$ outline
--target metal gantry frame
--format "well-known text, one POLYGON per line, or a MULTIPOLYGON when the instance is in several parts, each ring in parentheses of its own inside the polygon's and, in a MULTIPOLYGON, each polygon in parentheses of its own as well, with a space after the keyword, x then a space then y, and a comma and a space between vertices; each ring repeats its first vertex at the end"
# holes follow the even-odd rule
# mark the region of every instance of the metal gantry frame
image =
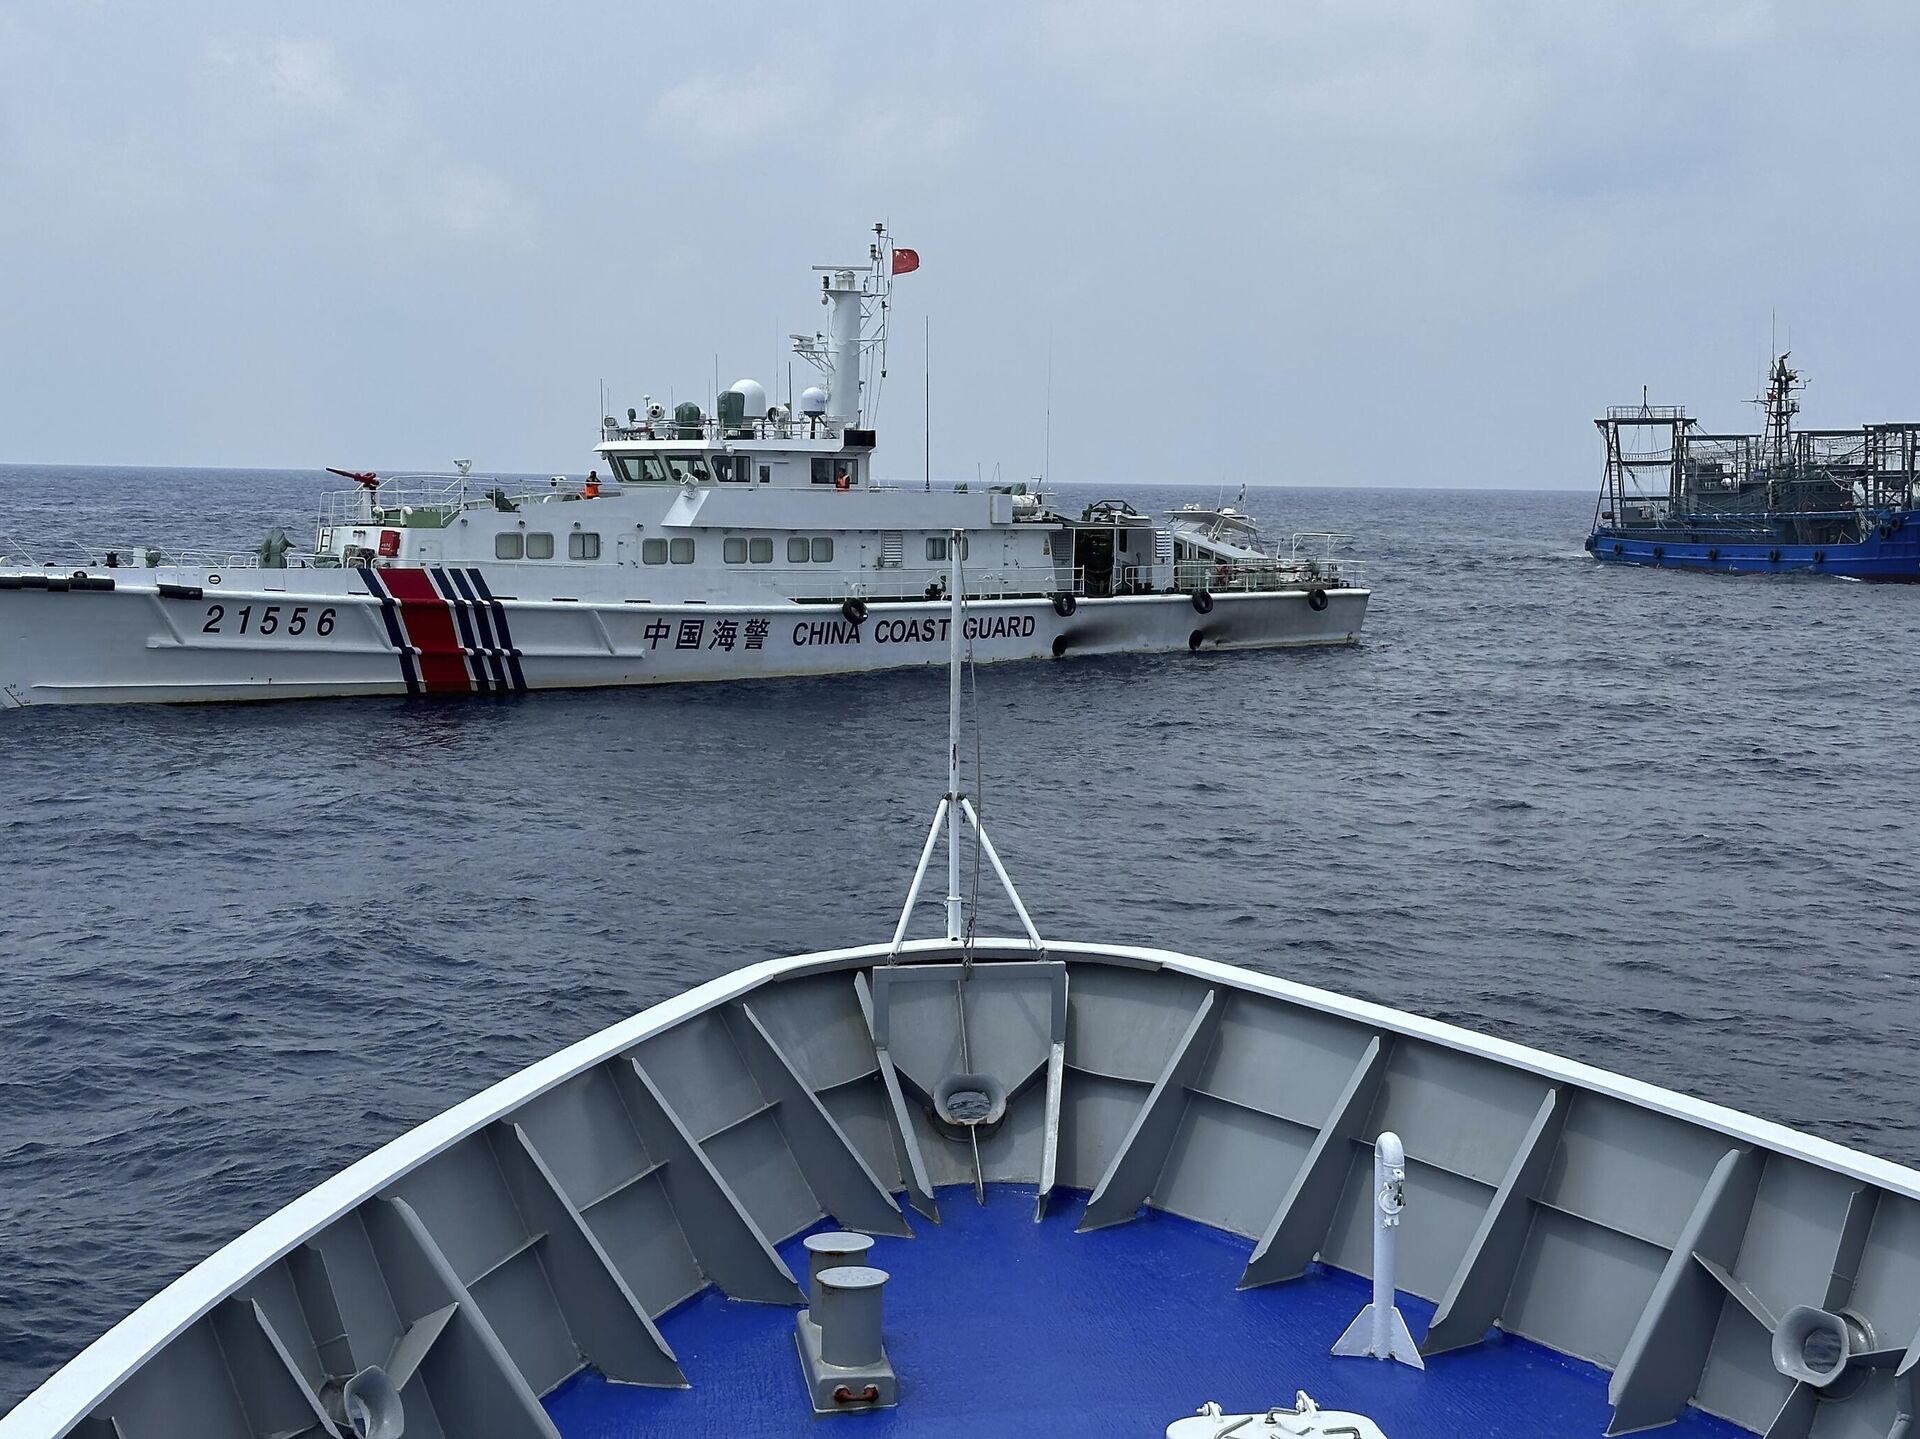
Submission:
POLYGON ((1765 407, 1766 423, 1762 435, 1705 433, 1683 407, 1642 405, 1614 407, 1596 422, 1607 448, 1604 479, 1596 509, 1596 526, 1708 523, 1763 529, 1779 516, 1831 520, 1906 509, 1920 500, 1920 424, 1905 422, 1872 424, 1844 430, 1795 428, 1799 373, 1786 368, 1782 356, 1771 372, 1768 393, 1757 402, 1765 407))

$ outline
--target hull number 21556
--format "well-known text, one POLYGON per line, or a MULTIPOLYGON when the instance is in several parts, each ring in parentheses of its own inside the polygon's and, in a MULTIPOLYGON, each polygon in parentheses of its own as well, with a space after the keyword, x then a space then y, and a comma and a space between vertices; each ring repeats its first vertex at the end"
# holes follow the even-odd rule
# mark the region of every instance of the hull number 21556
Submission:
POLYGON ((313 634, 322 637, 331 635, 335 627, 336 611, 334 607, 321 608, 316 616, 311 605, 290 606, 276 605, 235 607, 230 615, 226 605, 212 604, 207 607, 207 617, 201 632, 213 634, 227 633, 273 635, 282 631, 291 636, 313 634))

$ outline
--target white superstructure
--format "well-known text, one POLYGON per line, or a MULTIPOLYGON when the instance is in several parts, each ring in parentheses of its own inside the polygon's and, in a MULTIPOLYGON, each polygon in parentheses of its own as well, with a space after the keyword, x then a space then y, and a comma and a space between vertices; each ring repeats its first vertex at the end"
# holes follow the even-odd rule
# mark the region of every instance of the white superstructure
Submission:
POLYGON ((1024 485, 940 488, 884 483, 875 475, 873 415, 896 252, 879 226, 864 264, 820 267, 826 333, 794 336, 795 353, 818 368, 824 382, 779 405, 752 379, 732 384, 713 405, 643 403, 604 422, 589 481, 513 487, 469 474, 393 477, 348 474, 356 487, 326 498, 311 553, 291 553, 276 534, 254 556, 194 556, 123 545, 52 564, 0 554, 0 704, 254 699, 388 693, 468 693, 843 672, 944 662, 948 649, 946 592, 955 531, 970 610, 964 637, 982 662, 1116 652, 1351 643, 1360 632, 1369 593, 1334 563, 1329 536, 1311 552, 1300 536, 1286 553, 1265 546, 1251 525, 1180 514, 1158 523, 1115 501, 1063 515, 1024 485))

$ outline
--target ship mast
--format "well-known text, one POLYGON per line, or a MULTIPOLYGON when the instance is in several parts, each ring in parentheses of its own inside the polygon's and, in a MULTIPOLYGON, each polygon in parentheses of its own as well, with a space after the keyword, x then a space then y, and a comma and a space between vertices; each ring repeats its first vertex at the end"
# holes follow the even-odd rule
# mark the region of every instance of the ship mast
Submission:
POLYGON ((957 942, 964 936, 963 902, 960 890, 961 861, 958 806, 962 800, 959 750, 964 617, 961 561, 962 531, 956 530, 949 535, 949 683, 948 780, 946 794, 946 829, 948 880, 946 903, 946 939, 957 942))
POLYGON ((961 820, 971 827, 979 854, 984 857, 1017 915, 1032 949, 1044 957, 1045 946, 1029 913, 1008 874, 973 803, 961 789, 960 728, 962 669, 965 659, 965 614, 962 557, 966 531, 954 528, 949 534, 948 623, 949 656, 947 789, 936 808, 891 943, 888 964, 896 964, 936 846, 944 829, 947 845, 948 890, 945 902, 945 938, 965 947, 970 937, 961 885, 961 820))
POLYGON ((1760 403, 1764 406, 1765 424, 1762 451, 1766 466, 1772 470, 1787 469, 1792 461, 1792 420, 1801 407, 1795 397, 1804 384, 1799 373, 1788 365, 1789 353, 1782 353, 1774 361, 1769 374, 1767 391, 1760 403))
POLYGON ((830 308, 826 335, 792 334, 793 351, 821 371, 826 380, 827 405, 823 416, 835 432, 874 424, 880 385, 886 374, 886 346, 892 282, 892 238, 883 224, 876 224, 866 264, 817 265, 812 268, 821 275, 821 301, 830 308), (862 356, 867 358, 863 380, 862 356))

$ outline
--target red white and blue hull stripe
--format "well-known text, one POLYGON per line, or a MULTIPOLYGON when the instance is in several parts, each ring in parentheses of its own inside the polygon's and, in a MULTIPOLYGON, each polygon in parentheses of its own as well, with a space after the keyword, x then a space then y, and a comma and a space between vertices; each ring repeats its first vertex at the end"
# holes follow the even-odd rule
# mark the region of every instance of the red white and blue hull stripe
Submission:
POLYGON ((379 603, 387 637, 397 653, 408 694, 436 695, 524 692, 527 688, 519 650, 513 645, 505 604, 492 595, 480 570, 437 567, 365 569, 360 572, 372 597, 379 603))

